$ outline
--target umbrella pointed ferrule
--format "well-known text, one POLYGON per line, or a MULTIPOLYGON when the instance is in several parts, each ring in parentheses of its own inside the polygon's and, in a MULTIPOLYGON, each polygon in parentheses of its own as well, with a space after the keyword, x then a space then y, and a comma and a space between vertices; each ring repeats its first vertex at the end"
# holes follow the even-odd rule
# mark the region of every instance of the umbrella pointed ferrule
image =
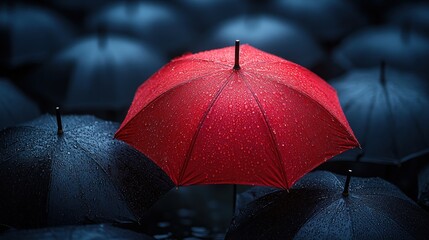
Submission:
POLYGON ((345 197, 349 196, 349 188, 351 176, 352 170, 348 170, 348 172, 344 188, 342 195, 345 197))
POLYGON ((239 50, 240 42, 241 41, 237 40, 235 42, 235 61, 233 69, 235 70, 239 70, 241 68, 239 64, 239 50))
POLYGON ((57 124, 58 128, 57 133, 59 135, 63 134, 62 122, 61 118, 60 109, 59 107, 56 107, 56 116, 57 124))

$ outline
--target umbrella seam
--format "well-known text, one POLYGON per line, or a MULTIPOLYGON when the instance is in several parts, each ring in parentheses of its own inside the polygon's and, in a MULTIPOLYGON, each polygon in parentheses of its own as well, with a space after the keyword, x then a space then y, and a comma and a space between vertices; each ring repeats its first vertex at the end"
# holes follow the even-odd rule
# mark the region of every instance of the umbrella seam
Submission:
POLYGON ((122 199, 125 204, 124 204, 130 212, 134 217, 134 218, 138 220, 139 218, 132 210, 128 204, 127 201, 127 199, 124 194, 110 176, 101 164, 93 157, 89 151, 85 148, 76 140, 71 140, 73 141, 78 145, 89 158, 93 160, 92 162, 93 162, 98 166, 99 166, 102 171, 107 177, 107 178, 112 185, 116 190, 122 197, 122 199))
MULTIPOLYGON (((305 93, 297 89, 282 82, 277 82, 277 83, 290 89, 294 91, 295 91, 303 96, 304 96, 312 102, 313 102, 318 105, 334 119, 338 122, 341 127, 342 125, 343 130, 348 133, 349 137, 350 137, 357 142, 358 146, 359 144, 359 143, 353 135, 351 131, 350 133, 347 128, 342 122, 337 119, 334 114, 330 111, 324 106, 305 93)), ((253 74, 257 77, 262 79, 266 79, 272 81, 274 81, 274 76, 270 77, 265 77, 259 74, 260 73, 252 72, 253 73, 248 72, 249 74, 253 74)), ((355 145, 352 146, 356 147, 355 145)))
POLYGON ((305 225, 311 221, 319 214, 324 210, 328 208, 328 207, 336 201, 331 198, 327 197, 324 197, 319 203, 318 201, 316 205, 314 205, 313 209, 310 214, 306 215, 311 217, 305 220, 302 224, 300 224, 299 230, 296 232, 294 236, 296 236, 299 232, 305 225), (322 203, 324 204, 323 206, 319 208, 318 205, 319 207, 322 203), (329 203, 330 199, 332 202, 329 203))
MULTIPOLYGON (((389 217, 391 216, 387 214, 380 214, 380 215, 384 216, 389 219, 393 222, 399 227, 416 239, 414 235, 400 224, 393 218, 389 217)), ((361 203, 369 209, 373 210, 374 212, 378 212, 380 211, 382 213, 379 209, 371 207, 364 202, 366 201, 361 201, 361 203)), ((394 197, 400 200, 400 201, 404 201, 408 203, 410 202, 404 200, 404 199, 393 196, 388 196, 390 197, 394 197)), ((413 204, 414 205, 409 204, 412 206, 416 207, 418 207, 413 204)), ((363 197, 366 195, 360 195, 363 197)), ((365 199, 369 200, 366 198, 365 198, 365 199)))
POLYGON ((203 124, 212 108, 220 96, 224 89, 228 84, 231 80, 234 73, 233 71, 228 78, 214 96, 210 104, 200 120, 198 125, 197 130, 194 134, 187 152, 184 162, 180 171, 179 172, 178 184, 180 185, 181 182, 191 156, 198 136, 203 124))
POLYGON ((241 73, 242 78, 244 83, 251 93, 257 104, 259 109, 261 112, 265 123, 268 129, 271 141, 276 152, 276 157, 280 165, 280 168, 282 176, 284 183, 286 183, 286 189, 290 187, 288 181, 286 173, 284 168, 284 164, 282 162, 282 158, 279 148, 278 150, 278 145, 275 137, 273 133, 273 130, 268 120, 266 113, 261 104, 255 93, 249 84, 245 77, 244 73, 241 73))
MULTIPOLYGON (((177 88, 194 81, 199 80, 205 77, 211 76, 217 74, 218 72, 212 73, 214 72, 212 72, 204 75, 193 78, 179 83, 173 86, 172 86, 168 89, 157 95, 154 99, 150 101, 137 112, 125 125, 121 126, 117 133, 115 134, 115 138, 117 136, 120 131, 128 125, 142 113, 147 107, 155 102, 169 92, 177 88)), ((143 84, 147 83, 150 79, 144 83, 143 84)), ((133 105, 132 103, 131 107, 133 105)), ((134 104, 134 99, 133 102, 134 104)))

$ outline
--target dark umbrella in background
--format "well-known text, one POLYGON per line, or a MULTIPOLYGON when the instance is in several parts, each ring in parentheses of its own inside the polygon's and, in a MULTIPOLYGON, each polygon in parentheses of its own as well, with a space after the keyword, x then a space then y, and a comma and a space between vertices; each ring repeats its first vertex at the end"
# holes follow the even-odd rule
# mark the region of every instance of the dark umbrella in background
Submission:
POLYGON ((39 116, 40 114, 39 108, 36 103, 29 98, 25 95, 16 87, 10 82, 8 80, 0 78, 0 129, 15 125, 23 122, 31 120, 39 116))
POLYGON ((272 12, 277 14, 300 25, 318 39, 327 42, 333 42, 337 41, 342 37, 360 27, 364 26, 367 22, 364 16, 359 11, 354 4, 348 1, 338 0, 314 0, 310 1, 294 0, 274 0, 269 3, 268 9, 272 12))
POLYGON ((386 61, 391 66, 396 68, 429 76, 429 61, 427 61, 429 54, 429 39, 417 32, 401 27, 396 27, 391 26, 387 27, 374 27, 365 29, 354 33, 345 38, 337 48, 333 51, 333 57, 336 63, 343 68, 349 70, 356 68, 367 68, 379 66, 381 61, 386 61))
POLYGON ((212 29, 214 26, 227 19, 232 18, 244 12, 249 4, 248 1, 238 0, 231 1, 229 0, 203 0, 205 1, 197 0, 177 0, 178 8, 192 20, 191 23, 198 31, 204 33, 212 29))
POLYGON ((174 8, 166 4, 151 2, 132 2, 124 3, 124 2, 113 4, 97 12, 89 18, 87 24, 88 28, 93 30, 102 25, 106 27, 107 31, 126 35, 137 38, 142 41, 152 44, 156 46, 171 55, 182 54, 192 40, 194 33, 187 20, 187 18, 174 8))
POLYGON ((429 215, 394 186, 378 178, 347 178, 327 172, 320 171, 307 174, 301 179, 297 183, 290 191, 278 191, 267 194, 252 201, 234 218, 225 239, 338 239, 425 239, 428 235, 429 215))
POLYGON ((402 27, 410 28, 412 31, 416 31, 429 36, 429 4, 424 2, 407 2, 396 6, 390 10, 387 16, 387 23, 395 25, 402 27))
POLYGON ((0 59, 1 67, 9 69, 14 69, 25 65, 38 64, 52 55, 56 51, 65 46, 73 40, 74 36, 73 30, 71 25, 58 15, 49 10, 38 7, 26 5, 19 5, 10 3, 0 7, 0 59))
POLYGON ((382 64, 381 68, 351 71, 345 75, 330 82, 337 91, 340 102, 353 130, 362 145, 362 151, 348 151, 335 158, 341 161, 345 160, 394 165, 399 164, 429 152, 429 112, 429 83, 413 74, 386 67, 382 64))
POLYGON ((274 17, 267 15, 242 15, 221 23, 210 32, 202 43, 198 46, 198 50, 205 50, 215 48, 225 47, 231 45, 231 39, 240 39, 241 42, 249 44, 263 50, 279 56, 288 60, 299 64, 307 68, 315 65, 323 59, 324 53, 319 44, 315 41, 311 35, 299 28, 296 24, 274 17))
POLYGON ((0 201, 0 223, 15 227, 36 227, 73 224, 109 222, 139 222, 145 211, 161 196, 171 189, 173 185, 167 176, 146 157, 124 143, 113 139, 114 131, 118 128, 118 124, 100 120, 90 116, 65 116, 62 120, 57 114, 58 128, 54 116, 45 115, 37 119, 15 127, 8 128, 0 132, 0 166, 6 171, 0 171, 0 190, 2 194, 0 201))
POLYGON ((85 240, 83 239, 90 240, 120 239, 141 240, 149 240, 154 238, 144 234, 135 232, 117 227, 107 224, 102 224, 98 225, 90 225, 72 226, 68 226, 52 228, 47 228, 24 230, 10 230, 0 234, 0 239, 28 240, 85 240))
POLYGON ((167 61, 163 54, 146 44, 138 43, 132 40, 116 36, 106 36, 101 33, 101 35, 84 38, 61 52, 52 59, 37 72, 27 79, 23 87, 53 104, 60 104, 66 112, 83 112, 88 113, 108 111, 118 114, 111 116, 114 120, 123 118, 122 114, 130 105, 134 94, 138 86, 163 65, 167 61))

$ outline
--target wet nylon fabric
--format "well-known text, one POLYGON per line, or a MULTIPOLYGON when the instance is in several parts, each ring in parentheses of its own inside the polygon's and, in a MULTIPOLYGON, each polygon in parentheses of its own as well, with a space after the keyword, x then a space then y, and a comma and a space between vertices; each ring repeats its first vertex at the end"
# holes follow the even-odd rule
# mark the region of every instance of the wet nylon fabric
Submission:
POLYGON ((3 195, 0 199, 0 223, 15 227, 37 227, 72 224, 111 222, 138 222, 148 208, 173 186, 169 178, 154 164, 139 152, 120 141, 113 139, 113 134, 119 124, 100 120, 91 116, 63 116, 63 135, 57 135, 56 117, 45 115, 34 120, 12 128, 8 128, 0 132, 0 169, 8 169, 0 172, 0 191, 3 195))
POLYGON ((176 185, 211 184, 240 184, 273 186, 287 189, 298 179, 306 173, 328 159, 339 153, 358 146, 357 142, 341 109, 334 89, 316 75, 301 66, 264 52, 244 44, 240 51, 240 70, 233 70, 235 49, 231 47, 184 56, 173 60, 139 87, 128 113, 115 137, 128 143, 144 153, 166 172, 176 185))
POLYGON ((357 161, 392 165, 402 163, 419 156, 429 153, 429 115, 427 111, 429 107, 429 85, 426 81, 412 74, 387 67, 384 74, 385 84, 380 80, 381 70, 377 68, 362 70, 354 70, 331 82, 337 91, 343 109, 353 130, 360 142, 363 152, 353 150, 337 156, 335 160, 357 161))
POLYGON ((234 217, 227 233, 224 239, 426 239, 429 233, 427 227, 429 223, 429 215, 398 189, 390 183, 378 178, 362 178, 352 177, 351 179, 348 198, 342 195, 346 177, 327 172, 319 171, 308 174, 299 180, 290 191, 271 191, 267 189, 252 189, 250 194, 245 193, 244 199, 252 195, 257 197, 252 200, 247 199, 244 206, 238 206, 241 210, 234 217))

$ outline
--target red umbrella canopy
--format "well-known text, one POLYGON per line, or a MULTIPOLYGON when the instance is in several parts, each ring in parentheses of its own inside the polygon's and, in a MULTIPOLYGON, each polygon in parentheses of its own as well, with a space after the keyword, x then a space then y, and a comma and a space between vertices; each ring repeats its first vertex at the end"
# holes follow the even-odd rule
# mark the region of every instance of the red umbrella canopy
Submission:
POLYGON ((335 90, 318 76, 301 66, 247 45, 243 45, 239 54, 238 40, 235 47, 230 47, 183 56, 171 61, 139 87, 127 116, 117 132, 115 137, 128 143, 147 155, 166 172, 177 186, 200 184, 233 184, 260 185, 287 188, 306 173, 335 155, 359 145, 341 109, 335 90))

